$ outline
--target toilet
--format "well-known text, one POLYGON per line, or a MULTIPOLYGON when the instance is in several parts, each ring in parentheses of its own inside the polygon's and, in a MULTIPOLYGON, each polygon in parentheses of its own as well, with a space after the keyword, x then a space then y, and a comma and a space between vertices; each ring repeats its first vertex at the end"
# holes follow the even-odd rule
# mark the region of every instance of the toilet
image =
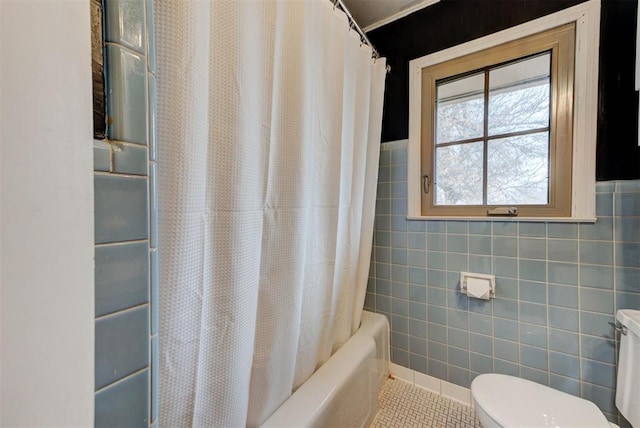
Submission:
MULTIPOLYGON (((497 374, 483 374, 475 378, 470 387, 476 412, 484 428, 533 427, 596 427, 609 428, 618 426, 608 422, 605 416, 594 403, 534 382, 512 376, 497 374)), ((633 427, 640 428, 640 310, 623 309, 618 311, 616 318, 622 328, 616 396, 616 405, 621 414, 630 422, 633 427)))

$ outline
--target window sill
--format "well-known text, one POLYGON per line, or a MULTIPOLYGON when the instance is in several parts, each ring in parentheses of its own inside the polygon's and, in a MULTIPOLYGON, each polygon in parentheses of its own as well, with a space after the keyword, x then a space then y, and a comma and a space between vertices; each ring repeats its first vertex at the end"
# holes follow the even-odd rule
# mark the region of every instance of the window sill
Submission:
POLYGON ((483 217, 445 216, 406 216, 407 220, 412 221, 442 220, 463 221, 472 221, 509 222, 529 222, 552 223, 595 223, 597 219, 594 217, 581 218, 567 217, 517 217, 499 216, 483 217))

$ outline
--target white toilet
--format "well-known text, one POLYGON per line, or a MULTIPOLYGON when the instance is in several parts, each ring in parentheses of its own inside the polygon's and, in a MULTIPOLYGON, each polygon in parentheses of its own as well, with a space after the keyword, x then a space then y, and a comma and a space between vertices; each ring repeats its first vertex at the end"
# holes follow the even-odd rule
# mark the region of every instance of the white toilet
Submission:
MULTIPOLYGON (((595 404, 587 400, 520 378, 498 374, 484 374, 475 378, 470 387, 477 414, 484 428, 535 427, 596 427, 609 428, 618 426, 610 423, 595 404)), ((640 310, 618 310, 617 321, 622 325, 623 333, 621 339, 616 396, 616 406, 623 416, 636 428, 640 428, 640 310)))

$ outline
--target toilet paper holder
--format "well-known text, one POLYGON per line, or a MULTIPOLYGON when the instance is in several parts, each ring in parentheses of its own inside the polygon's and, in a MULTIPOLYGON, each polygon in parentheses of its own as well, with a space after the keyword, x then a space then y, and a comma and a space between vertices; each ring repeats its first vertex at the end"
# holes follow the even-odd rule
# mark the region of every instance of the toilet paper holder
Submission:
POLYGON ((466 294, 470 297, 487 300, 495 297, 495 276, 493 275, 467 272, 461 272, 460 277, 460 281, 461 293, 466 294))

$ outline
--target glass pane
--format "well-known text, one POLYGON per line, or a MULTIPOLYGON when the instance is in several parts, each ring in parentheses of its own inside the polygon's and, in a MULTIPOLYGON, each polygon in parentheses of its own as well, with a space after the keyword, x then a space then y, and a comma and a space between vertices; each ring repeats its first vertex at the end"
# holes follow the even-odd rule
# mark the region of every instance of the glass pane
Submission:
POLYGON ((436 205, 481 205, 483 201, 483 142, 472 143, 440 147, 436 147, 436 175, 435 179, 436 205))
POLYGON ((538 56, 533 57, 491 70, 489 74, 489 135, 495 135, 548 127, 549 123, 550 91, 550 66, 551 56, 549 52, 538 56))
POLYGON ((481 137, 483 133, 484 111, 484 73, 478 74, 441 84, 437 83, 436 115, 436 143, 443 143, 464 140, 472 138, 481 137))
POLYGON ((549 184, 548 174, 549 170, 549 132, 543 132, 501 139, 490 140, 488 144, 487 201, 488 205, 521 205, 548 204, 549 184))

